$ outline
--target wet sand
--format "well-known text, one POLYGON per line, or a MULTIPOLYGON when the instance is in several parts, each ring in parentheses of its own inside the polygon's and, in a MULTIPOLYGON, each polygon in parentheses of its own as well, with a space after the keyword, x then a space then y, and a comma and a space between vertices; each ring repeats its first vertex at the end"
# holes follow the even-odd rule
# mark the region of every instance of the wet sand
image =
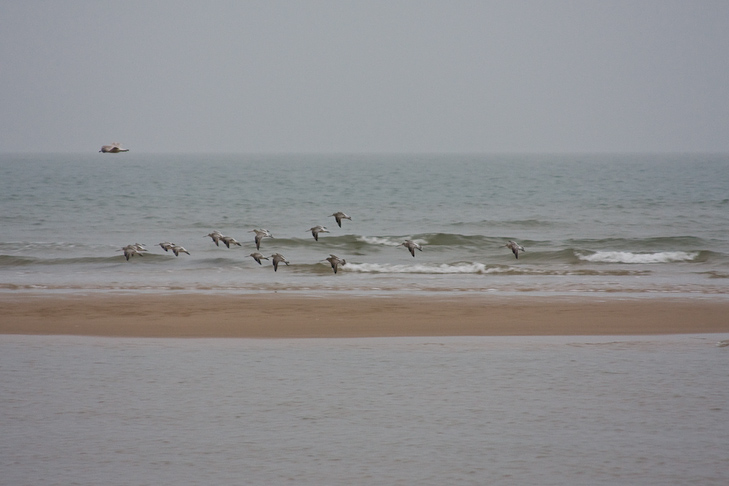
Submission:
POLYGON ((0 334, 80 335, 126 337, 191 337, 292 338, 425 336, 606 335, 712 333, 729 332, 729 301, 722 299, 715 301, 695 299, 675 300, 664 298, 616 299, 550 297, 438 296, 415 297, 405 296, 346 296, 329 294, 320 297, 280 294, 249 295, 171 294, 110 294, 50 296, 46 295, 0 294, 0 334))

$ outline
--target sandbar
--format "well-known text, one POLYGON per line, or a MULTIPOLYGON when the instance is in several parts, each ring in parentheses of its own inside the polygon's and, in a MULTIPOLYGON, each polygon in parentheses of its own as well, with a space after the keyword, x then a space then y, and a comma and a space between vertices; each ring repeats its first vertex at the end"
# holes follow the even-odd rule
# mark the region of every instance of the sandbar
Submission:
POLYGON ((245 338, 342 338, 365 337, 455 336, 627 335, 660 334, 729 333, 729 300, 648 298, 626 299, 466 296, 370 296, 340 295, 306 296, 276 293, 260 294, 146 294, 34 295, 9 293, 0 296, 0 334, 104 336, 108 337, 245 338))

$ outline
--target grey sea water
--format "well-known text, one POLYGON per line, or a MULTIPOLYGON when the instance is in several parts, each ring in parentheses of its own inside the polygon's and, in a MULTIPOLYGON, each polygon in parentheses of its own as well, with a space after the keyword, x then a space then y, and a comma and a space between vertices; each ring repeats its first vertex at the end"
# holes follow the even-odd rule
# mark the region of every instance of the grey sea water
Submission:
POLYGON ((729 285, 729 156, 725 155, 204 155, 128 154, 35 155, 0 154, 0 288, 4 291, 112 291, 116 290, 264 292, 269 291, 413 292, 434 291, 584 293, 594 292, 724 297, 729 285), (268 228, 275 237, 262 240, 263 254, 282 253, 291 263, 274 273, 269 261, 260 266, 251 259, 254 228, 268 228), (206 235, 215 229, 242 242, 241 247, 218 247, 206 235), (119 248, 139 241, 150 251, 127 262, 119 248), (176 242, 191 251, 176 258, 156 245, 164 241, 176 242), (325 259, 334 253, 348 262, 335 277, 325 259), (414 258, 399 244, 408 237, 424 246, 414 258), (527 248, 518 260, 503 245, 512 238, 527 248), (320 223, 330 229, 315 242, 308 229, 320 223), (330 214, 342 210, 352 217, 339 228, 330 214))
MULTIPOLYGON (((437 338, 330 340, 166 340, 0 335, 0 485, 285 484, 456 484, 725 485, 729 479, 727 349, 715 345, 728 336, 690 335, 653 337, 437 338)), ((113 155, 0 155, 0 295, 114 292, 263 292, 375 294, 442 293, 573 295, 724 299, 729 295, 729 157, 723 155, 479 156, 453 155, 314 156, 154 155, 130 153, 113 155), (262 253, 282 252, 291 263, 275 272, 267 261, 261 267, 248 256, 254 249, 252 228, 268 228, 275 237, 263 240, 262 253), (216 229, 241 241, 242 247, 218 247, 205 235, 216 229), (147 244, 146 255, 126 261, 118 249, 134 242, 147 244), (192 254, 175 257, 155 244, 168 240, 185 246, 192 254), (336 276, 323 260, 332 252, 348 261, 336 276), (518 261, 503 245, 511 238, 526 246, 518 261), (424 245, 414 258, 399 244, 407 237, 424 245), (316 243, 307 229, 321 223, 331 230, 316 243), (342 210, 352 217, 339 228, 330 214, 342 210)))
POLYGON ((381 339, 245 340, 130 339, 0 335, 0 484, 9 485, 336 485, 538 484, 543 485, 726 485, 729 480, 728 347, 717 347, 717 335, 693 335, 638 337, 391 338, 381 339))

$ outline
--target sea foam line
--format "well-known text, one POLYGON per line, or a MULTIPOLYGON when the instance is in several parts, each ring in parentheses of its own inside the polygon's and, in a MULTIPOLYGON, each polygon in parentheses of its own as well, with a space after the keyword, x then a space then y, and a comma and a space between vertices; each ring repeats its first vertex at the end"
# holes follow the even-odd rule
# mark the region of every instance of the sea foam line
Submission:
MULTIPOLYGON (((382 237, 372 236, 358 236, 356 240, 366 243, 370 245, 389 246, 399 246, 405 240, 401 238, 382 237)), ((415 242, 422 245, 427 244, 427 241, 423 239, 411 239, 415 242)))
POLYGON ((687 261, 691 261, 695 259, 699 256, 699 252, 686 252, 680 251, 649 253, 636 253, 620 251, 598 251, 593 254, 588 255, 576 253, 576 256, 581 260, 596 263, 616 263, 639 264, 667 263, 687 261))
POLYGON ((409 274, 473 274, 498 273, 508 271, 508 269, 498 268, 489 268, 483 263, 474 262, 472 263, 446 264, 427 264, 399 265, 366 263, 348 263, 344 268, 348 271, 364 273, 409 274))

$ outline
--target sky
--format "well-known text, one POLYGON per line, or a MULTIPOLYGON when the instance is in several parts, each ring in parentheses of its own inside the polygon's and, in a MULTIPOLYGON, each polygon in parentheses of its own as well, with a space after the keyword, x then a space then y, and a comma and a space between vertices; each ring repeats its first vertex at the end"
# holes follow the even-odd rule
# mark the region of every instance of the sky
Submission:
POLYGON ((135 152, 223 153, 524 153, 729 152, 729 2, 692 0, 464 1, 392 0, 212 1, 0 0, 0 152, 97 152, 102 145, 118 141, 135 152))

